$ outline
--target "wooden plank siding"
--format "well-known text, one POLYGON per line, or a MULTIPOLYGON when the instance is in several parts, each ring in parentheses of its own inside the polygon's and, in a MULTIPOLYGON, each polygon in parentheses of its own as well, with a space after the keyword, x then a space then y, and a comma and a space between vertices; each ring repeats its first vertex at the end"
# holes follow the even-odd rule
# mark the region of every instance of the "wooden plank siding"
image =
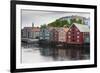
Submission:
POLYGON ((68 30, 67 34, 68 32, 67 39, 68 39, 67 43, 74 44, 82 44, 83 38, 82 33, 83 35, 83 33, 79 31, 75 25, 71 25, 73 26, 68 30))
POLYGON ((82 32, 74 25, 72 25, 68 31, 66 36, 68 37, 65 39, 69 40, 66 42, 69 44, 83 44, 86 36, 89 37, 89 32, 82 32))

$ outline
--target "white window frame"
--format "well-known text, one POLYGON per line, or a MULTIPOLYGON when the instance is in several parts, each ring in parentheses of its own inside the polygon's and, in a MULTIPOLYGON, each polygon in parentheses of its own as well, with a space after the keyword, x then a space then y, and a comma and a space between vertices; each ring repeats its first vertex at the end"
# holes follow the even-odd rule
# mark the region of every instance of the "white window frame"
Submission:
POLYGON ((80 38, 78 35, 77 38, 80 38))
POLYGON ((68 36, 68 38, 71 38, 71 36, 68 36))

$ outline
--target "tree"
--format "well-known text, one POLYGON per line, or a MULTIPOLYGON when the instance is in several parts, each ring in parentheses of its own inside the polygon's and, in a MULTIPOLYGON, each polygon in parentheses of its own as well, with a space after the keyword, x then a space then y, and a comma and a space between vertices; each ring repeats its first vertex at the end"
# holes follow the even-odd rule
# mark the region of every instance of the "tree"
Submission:
POLYGON ((46 28, 47 27, 46 24, 44 24, 39 27, 41 28, 46 28))
POLYGON ((75 17, 74 19, 71 19, 71 24, 74 23, 83 24, 82 19, 79 18, 77 21, 75 17))
POLYGON ((83 24, 82 20, 80 18, 77 23, 82 24, 83 24))
POLYGON ((73 18, 75 19, 70 19, 62 20, 58 19, 53 22, 48 24, 47 26, 56 27, 63 27, 65 24, 68 28, 69 27, 74 23, 83 24, 82 19, 78 18, 73 18))
POLYGON ((69 22, 67 21, 69 20, 57 20, 53 22, 48 24, 48 26, 57 27, 63 27, 65 25, 70 26, 69 22))

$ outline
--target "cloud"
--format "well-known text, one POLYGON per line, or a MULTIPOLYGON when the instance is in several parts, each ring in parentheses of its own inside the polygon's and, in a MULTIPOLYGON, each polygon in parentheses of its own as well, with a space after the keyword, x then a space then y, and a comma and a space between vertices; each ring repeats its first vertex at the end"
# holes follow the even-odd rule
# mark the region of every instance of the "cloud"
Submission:
POLYGON ((59 12, 55 11, 46 11, 32 10, 22 10, 21 13, 22 21, 21 19, 22 23, 22 29, 24 27, 28 27, 32 26, 32 22, 33 22, 35 26, 39 26, 43 24, 47 24, 54 21, 59 18, 61 17, 75 15, 82 16, 88 18, 89 17, 89 13, 85 13, 71 12, 61 12, 57 11, 59 12))

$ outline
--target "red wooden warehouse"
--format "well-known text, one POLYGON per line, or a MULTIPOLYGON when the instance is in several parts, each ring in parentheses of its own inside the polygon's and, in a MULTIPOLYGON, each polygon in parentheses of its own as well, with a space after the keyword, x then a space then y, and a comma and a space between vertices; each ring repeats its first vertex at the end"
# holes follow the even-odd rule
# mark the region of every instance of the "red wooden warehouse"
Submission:
POLYGON ((89 43, 90 41, 90 36, 89 32, 90 32, 88 25, 81 24, 73 23, 69 29, 66 36, 67 36, 66 40, 67 38, 67 43, 70 44, 80 44, 89 43))
POLYGON ((51 34, 50 38, 51 42, 56 43, 58 43, 58 36, 59 38, 58 33, 58 28, 56 27, 51 30, 51 34))

